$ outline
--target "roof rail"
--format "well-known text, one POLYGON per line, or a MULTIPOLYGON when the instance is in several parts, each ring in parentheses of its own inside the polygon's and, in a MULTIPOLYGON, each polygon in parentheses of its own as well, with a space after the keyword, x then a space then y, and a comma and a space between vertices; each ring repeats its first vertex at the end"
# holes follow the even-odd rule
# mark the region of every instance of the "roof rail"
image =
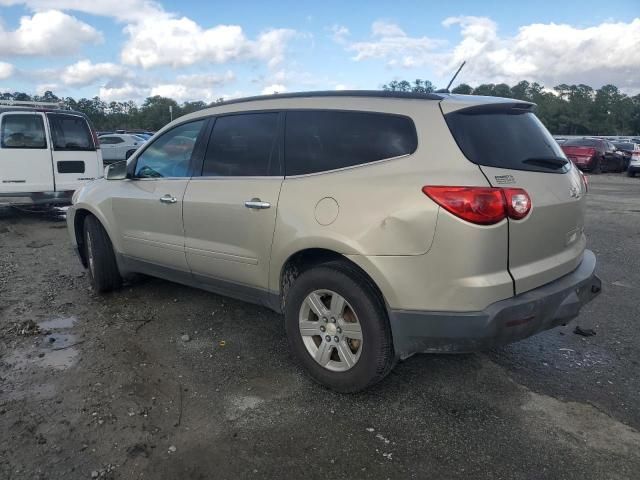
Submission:
POLYGON ((0 100, 0 106, 8 106, 28 108, 47 108, 62 109, 66 109, 65 102, 61 101, 57 102, 48 102, 28 101, 6 100, 0 100))

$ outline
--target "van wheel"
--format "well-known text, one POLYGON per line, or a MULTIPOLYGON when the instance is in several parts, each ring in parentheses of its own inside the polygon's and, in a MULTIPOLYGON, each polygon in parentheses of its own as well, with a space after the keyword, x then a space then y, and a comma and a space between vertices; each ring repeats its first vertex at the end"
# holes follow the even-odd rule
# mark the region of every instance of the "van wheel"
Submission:
POLYGON ((129 159, 130 156, 134 153, 135 153, 135 150, 130 150, 128 151, 127 151, 125 155, 125 159, 129 159))
POLYGON ((85 253, 87 261, 90 281, 94 290, 100 293, 112 291, 119 288, 122 283, 122 279, 118 269, 111 242, 104 228, 95 216, 89 216, 85 219, 84 226, 84 243, 85 253))
POLYGON ((627 169, 627 175, 630 177, 635 177, 635 172, 629 169, 628 171, 627 169))
POLYGON ((346 393, 360 391, 383 379, 393 368, 395 360, 390 329, 384 304, 364 276, 354 268, 342 262, 329 262, 304 271, 290 288, 285 305, 285 324, 290 348, 297 359, 315 381, 336 391, 346 393))

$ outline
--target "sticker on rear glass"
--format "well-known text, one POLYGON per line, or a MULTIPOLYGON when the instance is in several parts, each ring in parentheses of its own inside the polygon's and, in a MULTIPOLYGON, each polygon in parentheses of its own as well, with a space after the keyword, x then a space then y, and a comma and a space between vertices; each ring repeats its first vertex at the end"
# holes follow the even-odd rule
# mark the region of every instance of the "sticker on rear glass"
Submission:
POLYGON ((499 175, 501 176, 496 176, 494 177, 496 181, 497 184, 511 184, 515 183, 515 178, 511 175, 499 175))

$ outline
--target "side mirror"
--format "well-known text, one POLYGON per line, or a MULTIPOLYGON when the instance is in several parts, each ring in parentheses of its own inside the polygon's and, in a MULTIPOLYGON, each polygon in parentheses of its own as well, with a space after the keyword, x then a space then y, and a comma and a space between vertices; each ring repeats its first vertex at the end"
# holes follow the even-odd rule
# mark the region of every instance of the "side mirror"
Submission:
POLYGON ((108 165, 105 169, 105 173, 104 175, 107 180, 122 180, 127 178, 127 165, 126 161, 121 161, 108 165))

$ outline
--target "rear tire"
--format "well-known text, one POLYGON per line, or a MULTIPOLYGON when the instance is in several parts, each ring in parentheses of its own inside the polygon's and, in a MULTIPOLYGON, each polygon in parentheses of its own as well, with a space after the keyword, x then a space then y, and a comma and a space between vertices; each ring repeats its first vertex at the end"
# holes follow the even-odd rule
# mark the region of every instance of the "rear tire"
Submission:
POLYGON ((602 173, 602 168, 601 161, 600 159, 596 159, 595 162, 595 164, 592 170, 593 175, 594 174, 598 174, 602 173))
POLYGON ((630 170, 627 170, 627 176, 631 177, 635 177, 635 172, 630 170))
POLYGON ((104 228, 96 217, 90 215, 85 220, 83 229, 85 254, 87 261, 90 281, 95 291, 101 293, 108 292, 119 288, 122 284, 122 278, 118 269, 112 244, 104 228))
POLYGON ((285 324, 291 351, 313 380, 333 390, 344 393, 358 392, 378 382, 390 372, 395 363, 391 332, 384 304, 374 288, 361 272, 345 262, 334 261, 313 267, 303 272, 295 281, 288 293, 285 304, 285 324), (315 314, 319 307, 323 316, 315 314), (334 307, 333 298, 338 298, 334 307), (314 298, 319 302, 314 304, 314 298))

